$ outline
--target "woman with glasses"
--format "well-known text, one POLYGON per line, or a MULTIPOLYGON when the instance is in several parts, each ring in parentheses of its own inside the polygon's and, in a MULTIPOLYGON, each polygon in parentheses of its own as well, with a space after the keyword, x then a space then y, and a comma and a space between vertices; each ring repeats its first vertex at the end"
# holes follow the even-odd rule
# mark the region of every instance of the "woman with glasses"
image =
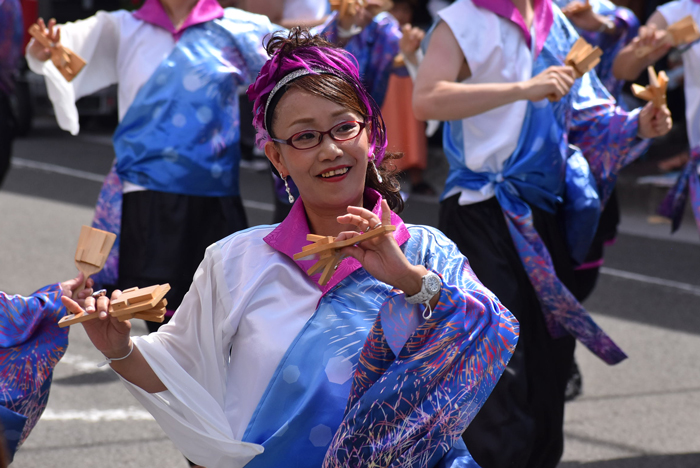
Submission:
MULTIPOLYGON (((88 313, 99 313, 101 320, 84 322, 87 333, 131 391, 152 414, 186 457, 208 467, 347 466, 474 466, 460 436, 499 379, 518 338, 518 323, 474 275, 466 258, 439 231, 424 226, 406 226, 395 212, 402 204, 394 176, 384 167, 386 142, 382 115, 361 82, 352 56, 297 28, 288 37, 274 36, 267 47, 271 56, 247 94, 254 103, 254 120, 259 143, 283 180, 293 179, 301 193, 287 218, 280 225, 254 227, 219 241, 209 248, 174 319, 151 336, 129 338, 130 322, 119 322, 107 316, 108 298, 87 302, 88 313), (348 239, 386 225, 395 229, 339 251, 343 258, 326 284, 318 284, 319 274, 307 275, 316 258, 292 259, 308 242, 309 235, 348 239)), ((67 306, 76 313, 80 307, 66 299, 67 306)))

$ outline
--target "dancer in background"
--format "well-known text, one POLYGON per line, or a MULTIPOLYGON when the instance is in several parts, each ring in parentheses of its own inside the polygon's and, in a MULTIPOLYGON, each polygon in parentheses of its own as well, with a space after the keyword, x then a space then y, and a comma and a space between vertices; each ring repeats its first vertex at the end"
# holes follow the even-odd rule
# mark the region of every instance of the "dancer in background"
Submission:
MULTIPOLYGON (((98 298, 97 311, 102 319, 84 322, 87 333, 135 395, 188 457, 210 468, 240 466, 251 468, 287 466, 291 459, 296 467, 398 466, 447 467, 475 466, 459 437, 503 372, 517 339, 517 322, 492 294, 476 280, 465 257, 437 230, 422 226, 406 226, 390 208, 401 209, 402 202, 392 174, 384 169, 386 140, 380 111, 363 86, 352 57, 321 39, 294 29, 288 37, 275 36, 268 46, 272 56, 248 94, 255 102, 255 125, 266 154, 282 177, 294 177, 301 193, 289 216, 278 226, 261 226, 233 235, 209 248, 180 310, 169 324, 145 338, 129 337, 130 322, 118 322, 105 313, 109 300, 98 298), (319 274, 309 277, 306 272, 315 260, 293 260, 310 233, 347 239, 390 224, 397 229, 340 251, 345 257, 326 286, 318 285, 319 274)), ((65 301, 72 311, 81 309, 70 300, 65 301)))
MULTIPOLYGON (((696 42, 681 47, 684 72, 684 83, 687 129, 690 148, 690 157, 676 183, 662 203, 659 212, 672 220, 672 231, 676 231, 680 225, 688 198, 690 197, 691 206, 697 225, 700 230, 700 45, 696 42)), ((670 42, 665 40, 668 26, 690 15, 696 23, 700 23, 700 3, 692 0, 671 1, 660 6, 650 17, 645 28, 640 31, 639 37, 625 48, 616 59, 614 66, 615 75, 619 78, 631 81, 636 79, 645 69, 667 54, 671 47, 670 42), (635 54, 638 49, 647 46, 651 47, 650 53, 639 57, 635 54)))
MULTIPOLYGON (((54 367, 63 356, 68 344, 68 328, 59 328, 57 323, 67 312, 60 300, 62 296, 70 297, 82 284, 82 272, 77 278, 61 283, 47 286, 28 296, 10 295, 0 292, 0 426, 5 430, 0 436, 0 446, 4 438, 7 451, 7 463, 11 463, 14 455, 38 421, 47 405, 54 367)), ((84 305, 84 299, 92 294, 92 280, 88 279, 86 286, 78 295, 78 305, 84 305)))
MULTIPOLYGON (((80 130, 75 100, 113 83, 119 84, 118 102, 120 123, 114 134, 115 165, 104 184, 96 210, 94 226, 120 235, 103 271, 94 278, 98 283, 125 287, 170 283, 171 289, 167 297, 170 315, 181 302, 207 246, 232 233, 248 226, 239 191, 238 89, 252 83, 267 57, 262 46, 264 37, 276 29, 265 17, 234 9, 223 10, 215 0, 148 0, 136 11, 98 12, 94 17, 57 27, 50 21, 47 31, 53 42, 59 41, 86 60, 87 65, 72 82, 67 83, 48 59, 49 53, 34 41, 28 46, 27 60, 32 70, 44 75, 59 125, 75 135, 80 130)), ((159 325, 148 322, 149 329, 154 330, 159 325)))
POLYGON ((564 390, 570 373, 576 338, 610 365, 627 357, 597 325, 569 291, 574 282, 572 256, 583 260, 594 234, 601 204, 605 202, 619 170, 637 155, 630 150, 638 140, 668 133, 671 123, 667 109, 655 110, 651 105, 628 113, 618 108, 593 71, 576 80, 572 68, 561 65, 579 35, 552 1, 460 0, 440 12, 441 21, 435 27, 416 81, 413 106, 419 119, 445 119, 444 146, 451 167, 441 203, 439 227, 469 259, 477 276, 514 314, 521 324, 521 337, 515 353, 497 387, 463 436, 477 463, 484 468, 517 467, 556 467, 563 451, 564 390))
POLYGON ((393 6, 390 12, 397 20, 401 28, 402 37, 399 42, 402 58, 410 73, 414 76, 403 76, 397 73, 391 75, 385 100, 382 106, 382 113, 385 119, 387 127, 387 136, 390 151, 403 152, 403 157, 394 162, 398 171, 406 172, 411 185, 411 193, 426 195, 436 195, 435 190, 424 180, 423 173, 427 166, 428 148, 425 123, 417 120, 413 113, 412 105, 413 79, 421 58, 420 45, 425 35, 421 29, 411 26, 418 3, 416 0, 400 0, 393 2, 393 6), (410 72, 411 67, 414 71, 410 72))

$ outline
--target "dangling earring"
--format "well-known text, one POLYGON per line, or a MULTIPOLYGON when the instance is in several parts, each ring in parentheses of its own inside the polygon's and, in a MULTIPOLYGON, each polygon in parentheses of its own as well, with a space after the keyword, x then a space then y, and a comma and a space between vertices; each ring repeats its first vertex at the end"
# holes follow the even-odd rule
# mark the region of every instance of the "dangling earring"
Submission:
POLYGON ((282 178, 284 182, 286 192, 288 195, 288 199, 290 204, 294 203, 295 199, 291 192, 290 187, 287 180, 287 176, 286 176, 282 178))
POLYGON ((377 167, 375 163, 375 159, 374 158, 370 160, 372 164, 374 171, 379 183, 383 183, 383 179, 379 172, 377 167))

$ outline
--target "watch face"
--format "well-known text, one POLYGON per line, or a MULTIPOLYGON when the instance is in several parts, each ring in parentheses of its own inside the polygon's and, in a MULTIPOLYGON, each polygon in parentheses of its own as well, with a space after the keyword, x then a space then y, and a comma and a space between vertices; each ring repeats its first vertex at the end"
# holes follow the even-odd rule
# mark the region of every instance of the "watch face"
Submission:
POLYGON ((440 291, 441 287, 441 280, 439 276, 435 274, 425 276, 425 284, 427 292, 432 296, 436 294, 440 291))

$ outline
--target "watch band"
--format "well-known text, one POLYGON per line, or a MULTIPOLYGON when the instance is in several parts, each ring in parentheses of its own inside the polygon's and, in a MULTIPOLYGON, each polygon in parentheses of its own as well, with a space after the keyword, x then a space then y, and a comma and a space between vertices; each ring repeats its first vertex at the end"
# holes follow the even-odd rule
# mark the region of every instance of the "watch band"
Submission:
POLYGON ((422 315, 425 320, 429 319, 432 315, 432 309, 430 305, 430 302, 433 297, 440 292, 442 281, 439 275, 431 271, 422 277, 421 291, 414 295, 405 297, 406 301, 411 304, 423 303, 426 307, 422 315))

